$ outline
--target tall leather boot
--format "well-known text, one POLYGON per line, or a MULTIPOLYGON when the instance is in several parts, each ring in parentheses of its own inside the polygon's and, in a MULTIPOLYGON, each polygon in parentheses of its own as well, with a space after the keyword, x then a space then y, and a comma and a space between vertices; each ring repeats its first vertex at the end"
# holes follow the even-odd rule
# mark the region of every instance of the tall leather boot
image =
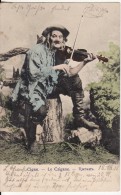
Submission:
POLYGON ((83 90, 84 89, 80 90, 80 92, 78 91, 77 93, 76 91, 71 95, 73 103, 73 112, 74 120, 74 124, 76 128, 80 127, 84 127, 91 130, 96 129, 97 129, 100 127, 93 122, 91 122, 85 119, 84 116, 83 101, 84 95, 83 90))
POLYGON ((30 150, 31 150, 31 147, 34 142, 35 142, 36 138, 36 123, 35 125, 32 121, 31 115, 32 117, 32 108, 30 104, 29 103, 25 103, 25 121, 24 128, 26 133, 27 141, 27 149, 30 150))
POLYGON ((28 150, 32 150, 33 147, 33 151, 36 144, 36 128, 38 124, 41 124, 42 126, 43 121, 47 114, 47 107, 48 109, 47 105, 40 106, 42 107, 37 111, 33 113, 32 108, 32 107, 27 101, 25 104, 25 121, 24 128, 26 133, 27 141, 27 148, 28 150))

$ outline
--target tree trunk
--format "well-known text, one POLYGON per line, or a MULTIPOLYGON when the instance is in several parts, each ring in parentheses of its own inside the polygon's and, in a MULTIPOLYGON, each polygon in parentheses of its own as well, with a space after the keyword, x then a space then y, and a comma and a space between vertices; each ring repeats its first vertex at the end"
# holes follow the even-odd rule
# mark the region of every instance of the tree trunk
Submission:
POLYGON ((20 48, 16 48, 5 53, 0 54, 0 61, 5 61, 14 56, 22 54, 26 54, 26 52, 30 49, 28 48, 18 47, 20 48))
POLYGON ((58 99, 48 99, 49 110, 47 116, 44 121, 43 128, 43 130, 45 138, 45 142, 58 143, 63 141, 64 135, 64 122, 62 110, 62 104, 60 98, 56 98, 58 99))

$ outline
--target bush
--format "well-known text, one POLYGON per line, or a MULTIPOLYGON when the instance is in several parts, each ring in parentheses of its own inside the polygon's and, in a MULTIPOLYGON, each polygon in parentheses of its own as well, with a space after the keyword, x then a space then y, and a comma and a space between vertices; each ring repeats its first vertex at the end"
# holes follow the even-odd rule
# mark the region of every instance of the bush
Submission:
POLYGON ((64 120, 65 128, 66 129, 74 129, 74 119, 72 113, 70 113, 66 115, 64 120))
POLYGON ((110 43, 108 52, 102 52, 102 55, 104 55, 109 58, 109 62, 105 64, 104 64, 100 62, 99 61, 98 66, 103 72, 103 76, 100 82, 98 83, 92 83, 90 86, 90 90, 91 110, 96 117, 103 132, 103 142, 106 147, 112 152, 117 153, 119 153, 119 138, 120 138, 119 134, 119 130, 120 100, 120 70, 120 51, 118 46, 112 43, 110 43))
POLYGON ((4 70, 3 65, 0 65, 0 81, 3 81, 5 77, 5 68, 4 70))

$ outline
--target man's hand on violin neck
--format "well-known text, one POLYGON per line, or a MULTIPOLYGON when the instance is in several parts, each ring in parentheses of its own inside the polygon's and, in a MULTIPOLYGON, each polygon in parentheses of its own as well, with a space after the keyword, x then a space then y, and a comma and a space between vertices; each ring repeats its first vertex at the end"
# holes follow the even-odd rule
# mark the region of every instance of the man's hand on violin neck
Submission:
POLYGON ((90 53, 88 53, 88 57, 84 59, 84 62, 85 64, 94 60, 97 58, 94 54, 90 53))

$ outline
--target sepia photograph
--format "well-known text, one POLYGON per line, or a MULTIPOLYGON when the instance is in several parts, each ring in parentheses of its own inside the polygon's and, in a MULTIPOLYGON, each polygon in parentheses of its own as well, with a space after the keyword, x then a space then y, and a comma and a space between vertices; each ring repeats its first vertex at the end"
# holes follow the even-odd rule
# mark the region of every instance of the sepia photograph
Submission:
POLYGON ((119 169, 120 165, 120 3, 116 2, 69 2, 40 2, 36 3, 28 2, 24 3, 16 2, 6 3, 4 2, 0 4, 0 167, 2 175, 0 179, 1 183, 1 191, 76 191, 108 191, 119 190, 120 183, 119 178, 120 173, 119 169))

